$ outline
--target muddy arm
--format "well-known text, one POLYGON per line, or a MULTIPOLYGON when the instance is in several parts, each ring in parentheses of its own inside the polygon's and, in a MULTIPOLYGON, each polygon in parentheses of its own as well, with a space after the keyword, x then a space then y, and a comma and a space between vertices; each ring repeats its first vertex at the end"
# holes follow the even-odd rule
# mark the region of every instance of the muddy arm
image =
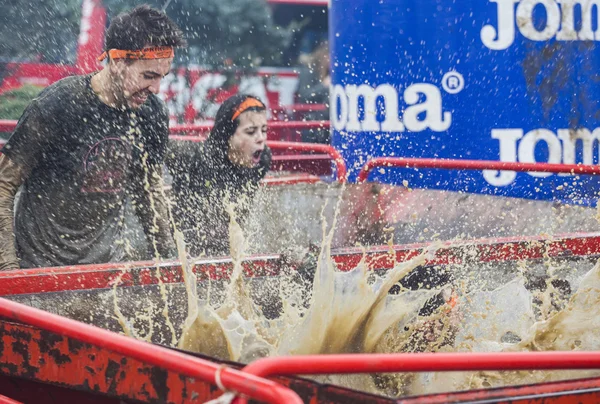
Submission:
POLYGON ((19 263, 16 253, 14 233, 14 202, 15 196, 20 186, 23 182, 25 178, 25 170, 20 166, 14 163, 4 155, 0 155, 0 270, 10 270, 19 268, 19 263))

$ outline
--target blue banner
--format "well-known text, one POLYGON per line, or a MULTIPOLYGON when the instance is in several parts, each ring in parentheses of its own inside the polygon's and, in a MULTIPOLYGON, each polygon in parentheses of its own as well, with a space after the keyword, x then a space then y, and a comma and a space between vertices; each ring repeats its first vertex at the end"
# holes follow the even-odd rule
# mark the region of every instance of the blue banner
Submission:
MULTIPOLYGON (((596 43, 600 38, 600 0, 330 0, 330 41, 332 60, 331 120, 334 146, 340 150, 348 164, 351 181, 355 180, 359 170, 370 158, 384 156, 496 160, 500 161, 598 164, 600 132, 600 51, 596 43)), ((600 189, 600 181, 594 177, 567 174, 397 169, 375 169, 369 179, 394 184, 408 183, 411 187, 440 189, 539 199, 558 199, 574 203, 593 204, 600 189)))

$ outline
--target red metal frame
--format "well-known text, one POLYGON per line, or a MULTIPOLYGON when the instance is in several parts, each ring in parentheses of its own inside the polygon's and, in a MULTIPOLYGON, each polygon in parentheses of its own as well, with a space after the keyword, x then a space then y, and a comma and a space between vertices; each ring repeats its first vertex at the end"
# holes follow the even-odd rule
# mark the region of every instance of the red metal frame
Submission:
POLYGON ((292 151, 313 152, 324 153, 329 155, 336 165, 337 181, 344 183, 347 177, 347 171, 345 162, 340 153, 333 147, 329 145, 312 143, 276 141, 267 141, 267 145, 273 150, 285 150, 292 151))
POLYGON ((5 396, 1 395, 0 396, 0 404, 24 404, 23 402, 17 401, 5 396))
POLYGON ((318 176, 305 173, 299 173, 299 174, 280 176, 267 176, 262 180, 262 184, 269 186, 289 185, 294 184, 301 184, 299 183, 311 184, 320 182, 323 180, 318 176))
MULTIPOLYGON (((280 129, 307 130, 310 129, 326 129, 330 128, 330 121, 270 121, 268 124, 269 131, 280 129)), ((170 134, 186 134, 190 135, 194 134, 198 135, 210 132, 213 124, 208 123, 204 124, 189 124, 175 125, 170 128, 170 134)), ((0 130, 1 132, 3 127, 2 125, 3 121, 0 120, 0 130)), ((15 122, 13 121, 4 121, 7 122, 15 122)), ((7 131, 13 130, 11 128, 7 131)))
POLYGON ((0 119, 0 132, 12 132, 14 129, 16 125, 17 121, 13 120, 4 120, 0 119))
MULTIPOLYGON (((336 166, 337 176, 337 180, 341 182, 345 182, 347 177, 347 171, 345 162, 338 151, 330 145, 309 143, 280 141, 267 141, 267 145, 273 150, 279 150, 297 152, 301 152, 322 153, 323 154, 300 155, 277 155, 273 156, 273 161, 276 168, 287 162, 299 162, 304 161, 315 162, 321 160, 332 160, 336 166)), ((204 141, 206 137, 205 134, 209 132, 213 124, 194 124, 192 125, 177 125, 170 128, 170 138, 174 140, 198 142, 204 141)), ((321 128, 326 129, 330 127, 329 121, 296 121, 290 122, 272 121, 268 123, 270 130, 284 129, 301 130, 321 128)), ((273 179, 265 182, 269 185, 276 185, 302 183, 311 183, 318 182, 318 176, 307 177, 305 176, 289 176, 284 179, 273 179)), ((18 121, 10 120, 0 120, 0 132, 11 132, 15 127, 18 121)))
MULTIPOLYGON (((121 286, 137 286, 157 284, 156 270, 164 283, 183 283, 180 265, 176 262, 155 263, 147 260, 147 262, 115 263, 49 268, 41 268, 0 272, 0 296, 6 296, 30 293, 34 294, 60 291, 110 288, 119 277, 121 286)), ((548 257, 582 257, 600 255, 600 234, 592 233, 578 233, 549 238, 533 237, 519 237, 496 239, 484 239, 456 242, 444 242, 434 255, 425 265, 441 265, 477 262, 499 262, 540 259, 548 257)), ((373 269, 391 269, 395 262, 403 262, 420 254, 430 244, 422 244, 400 245, 393 247, 394 254, 390 254, 390 247, 385 246, 369 248, 365 253, 366 264, 373 269)), ((232 270, 232 262, 229 257, 199 260, 195 263, 194 270, 200 279, 211 279, 215 280, 227 278, 232 270)), ((279 273, 281 256, 276 255, 250 257, 243 262, 245 276, 272 276, 279 273)), ((363 257, 363 251, 358 248, 336 249, 331 256, 340 271, 347 271, 355 268, 363 257)))
MULTIPOLYGON (((438 372, 492 370, 544 370, 567 369, 600 369, 600 352, 513 352, 491 353, 413 353, 391 354, 341 354, 279 357, 261 358, 245 367, 241 370, 260 377, 267 377, 291 375, 344 374, 404 372, 438 372)), ((462 402, 459 396, 470 395, 464 398, 474 399, 473 394, 478 393, 478 398, 504 397, 518 394, 522 396, 524 391, 512 387, 493 391, 484 391, 437 395, 438 400, 432 400, 428 396, 405 400, 409 402, 422 403, 441 403, 450 402, 449 398, 456 394, 452 402, 462 402)), ((574 382, 551 383, 538 386, 527 386, 533 395, 539 396, 542 392, 557 392, 576 389, 584 381, 578 380, 574 382)), ((598 389, 600 385, 600 379, 592 379, 584 387, 598 389)), ((235 403, 247 404, 246 398, 238 398, 235 403)))
POLYGON ((597 404, 600 400, 600 378, 592 378, 539 384, 489 389, 475 390, 403 398, 395 401, 395 404, 427 404, 472 403, 533 404, 597 404))
POLYGON ((600 166, 567 164, 533 163, 503 162, 499 161, 481 160, 443 159, 417 158, 406 158, 380 157, 369 160, 363 167, 358 176, 357 183, 365 182, 368 178, 370 172, 377 167, 410 168, 433 168, 440 169, 469 170, 491 170, 529 172, 541 172, 562 173, 586 175, 600 175, 600 166))
POLYGON ((226 367, 218 365, 208 361, 155 345, 124 336, 93 326, 82 323, 5 299, 0 298, 0 316, 90 344, 117 353, 175 372, 191 377, 197 378, 216 385, 220 382, 227 390, 231 390, 258 400, 273 403, 303 403, 296 393, 274 382, 226 367))
POLYGON ((600 352, 568 351, 563 352, 553 351, 551 352, 511 352, 489 353, 410 353, 388 354, 342 354, 272 357, 259 359, 246 366, 242 370, 256 376, 263 377, 310 374, 337 374, 403 372, 435 372, 493 370, 544 370, 567 369, 600 369, 600 352))
MULTIPOLYGON (((342 183, 346 182, 347 176, 347 170, 345 162, 340 153, 332 146, 324 144, 299 142, 275 141, 266 141, 267 145, 273 150, 280 150, 306 152, 313 152, 326 154, 328 159, 332 160, 336 166, 337 180, 342 183)), ((202 142, 206 139, 200 136, 180 135, 171 135, 169 139, 180 141, 202 142)), ((274 156, 273 158, 281 161, 287 158, 294 160, 299 160, 302 156, 292 155, 294 156, 274 156)), ((322 156, 308 155, 303 157, 308 160, 316 160, 324 158, 322 156)))

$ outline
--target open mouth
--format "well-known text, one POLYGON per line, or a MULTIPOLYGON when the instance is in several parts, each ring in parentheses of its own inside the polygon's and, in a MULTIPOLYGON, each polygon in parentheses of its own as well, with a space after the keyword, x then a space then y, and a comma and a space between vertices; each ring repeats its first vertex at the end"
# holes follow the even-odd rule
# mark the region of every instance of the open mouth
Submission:
POLYGON ((258 150, 254 152, 252 156, 253 163, 256 164, 260 161, 261 153, 262 155, 263 150, 258 150))

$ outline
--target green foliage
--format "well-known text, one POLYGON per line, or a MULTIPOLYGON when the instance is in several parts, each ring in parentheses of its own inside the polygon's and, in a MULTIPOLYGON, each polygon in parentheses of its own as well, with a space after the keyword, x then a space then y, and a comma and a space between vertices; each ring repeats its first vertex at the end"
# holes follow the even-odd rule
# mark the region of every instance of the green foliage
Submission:
POLYGON ((29 84, 26 84, 17 89, 5 92, 0 95, 0 119, 4 119, 15 120, 19 119, 27 105, 40 93, 43 88, 41 87, 29 84))
POLYGON ((59 62, 72 63, 74 59, 81 15, 81 0, 0 0, 0 50, 0 58, 16 60, 39 60, 43 62, 59 62))
POLYGON ((283 50, 291 39, 291 29, 276 26, 273 22, 270 8, 265 0, 175 0, 167 1, 149 0, 104 0, 111 16, 140 4, 145 3, 161 9, 166 5, 166 12, 183 30, 189 45, 185 59, 181 62, 218 67, 232 65, 241 68, 251 68, 263 65, 277 65, 280 61, 283 50))

